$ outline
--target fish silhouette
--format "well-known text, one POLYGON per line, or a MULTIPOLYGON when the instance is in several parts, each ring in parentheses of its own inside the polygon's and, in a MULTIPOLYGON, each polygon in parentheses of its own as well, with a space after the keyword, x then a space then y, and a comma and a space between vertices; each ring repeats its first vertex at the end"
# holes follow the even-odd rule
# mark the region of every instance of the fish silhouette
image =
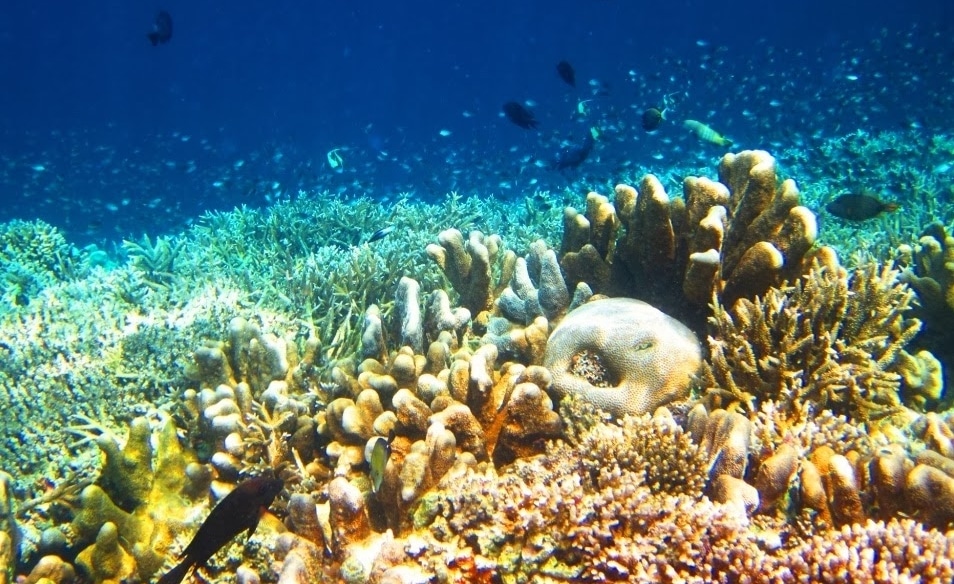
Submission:
POLYGON ((594 136, 588 132, 582 144, 578 146, 568 147, 559 152, 552 162, 551 167, 556 170, 562 170, 576 168, 586 160, 591 152, 596 142, 594 136))
POLYGON ((844 194, 839 196, 827 204, 825 208, 828 212, 840 218, 852 221, 864 221, 875 217, 885 212, 892 212, 900 208, 897 203, 883 201, 874 195, 862 192, 844 194))
POLYGON ((157 14, 154 21, 152 30, 146 35, 153 46, 167 43, 172 38, 173 30, 172 16, 165 10, 160 10, 157 14))
POLYGON ((503 111, 506 116, 511 122, 520 127, 526 129, 536 129, 538 124, 532 112, 519 103, 513 101, 503 104, 503 111))
POLYGON ((180 555, 181 562, 158 580, 158 584, 179 584, 185 577, 190 569, 202 567, 217 552, 241 532, 247 530, 250 537, 255 530, 261 517, 271 504, 274 499, 283 488, 283 480, 265 477, 257 477, 242 482, 218 503, 200 527, 189 544, 180 555))
POLYGON ((571 64, 565 60, 558 62, 556 68, 557 72, 561 79, 570 86, 575 87, 575 72, 571 64))

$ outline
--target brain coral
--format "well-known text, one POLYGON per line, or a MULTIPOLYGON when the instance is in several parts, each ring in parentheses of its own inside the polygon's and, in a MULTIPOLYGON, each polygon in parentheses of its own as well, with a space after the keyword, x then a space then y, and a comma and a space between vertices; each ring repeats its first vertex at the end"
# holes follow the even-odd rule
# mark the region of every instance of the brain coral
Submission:
POLYGON ((544 363, 553 375, 553 389, 562 396, 574 395, 606 410, 616 416, 651 412, 659 406, 687 396, 690 381, 701 365, 701 351, 697 338, 685 325, 644 302, 628 298, 608 298, 590 302, 570 312, 554 330, 548 339, 544 363))

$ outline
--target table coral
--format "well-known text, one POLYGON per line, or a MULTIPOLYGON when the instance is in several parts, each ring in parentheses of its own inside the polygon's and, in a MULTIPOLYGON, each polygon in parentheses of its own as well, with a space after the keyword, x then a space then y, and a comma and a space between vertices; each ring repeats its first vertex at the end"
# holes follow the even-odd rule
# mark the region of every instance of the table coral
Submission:
POLYGON ((591 402, 615 415, 651 412, 657 407, 688 395, 690 381, 701 365, 701 350, 694 334, 679 322, 641 301, 623 298, 593 300, 569 313, 552 332, 548 340, 545 365, 553 374, 553 388, 560 395, 574 395, 591 402))

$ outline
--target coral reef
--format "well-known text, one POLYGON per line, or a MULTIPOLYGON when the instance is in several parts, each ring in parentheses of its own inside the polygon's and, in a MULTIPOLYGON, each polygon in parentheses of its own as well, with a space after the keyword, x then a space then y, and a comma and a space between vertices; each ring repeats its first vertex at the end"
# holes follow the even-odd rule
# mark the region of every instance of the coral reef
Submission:
POLYGON ((14 220, 0 226, 0 310, 11 307, 23 306, 38 295, 41 290, 55 283, 80 277, 88 270, 79 251, 67 242, 58 229, 42 221, 26 221, 14 220))
POLYGON ((570 208, 566 210, 560 260, 571 286, 585 280, 597 293, 640 298, 681 319, 686 311, 683 300, 672 295, 672 290, 682 289, 687 301, 702 308, 716 297, 729 307, 737 298, 751 298, 807 270, 817 252, 809 254, 818 233, 814 215, 808 208, 799 205, 799 191, 790 179, 778 184, 775 160, 763 150, 724 155, 719 166, 719 182, 692 176, 684 181, 684 199, 669 199, 657 177, 646 175, 637 189, 624 185, 617 186, 615 203, 593 192, 587 196, 585 216, 570 208))
POLYGON ((710 356, 703 378, 710 403, 722 406, 735 404, 747 411, 756 411, 763 400, 774 400, 796 420, 809 416, 808 410, 818 411, 826 409, 861 420, 878 419, 900 411, 903 378, 899 371, 904 348, 919 331, 920 321, 906 316, 914 294, 897 280, 897 273, 887 267, 880 269, 873 264, 855 270, 849 275, 841 267, 834 270, 816 264, 816 268, 789 288, 769 290, 763 297, 754 300, 742 299, 729 309, 716 302, 710 321, 713 332, 709 339, 710 356))
MULTIPOLYGON (((126 245, 131 261, 108 280, 108 300, 92 311, 95 290, 53 283, 61 298, 98 315, 88 330, 62 329, 51 289, 17 313, 24 332, 3 352, 2 394, 18 423, 3 429, 0 456, 43 468, 13 443, 33 422, 24 393, 35 391, 44 410, 54 398, 84 403, 41 420, 78 435, 71 452, 95 442, 103 460, 94 473, 80 459, 71 478, 47 482, 0 476, 0 577, 65 581, 76 575, 95 582, 148 579, 168 569, 212 504, 248 475, 277 474, 287 487, 253 538, 228 546, 210 562, 206 577, 244 582, 800 581, 952 579, 954 571, 954 414, 944 411, 944 359, 911 343, 927 313, 912 313, 913 294, 889 266, 866 264, 848 271, 829 248, 814 248, 814 215, 800 204, 794 182, 777 180, 774 160, 762 151, 723 157, 717 182, 696 177, 684 181, 685 199, 669 199, 656 177, 646 176, 637 189, 618 187, 614 202, 590 193, 585 216, 568 209, 559 254, 515 216, 497 222, 525 232, 511 240, 494 230, 478 232, 473 207, 452 197, 427 229, 444 229, 422 255, 432 232, 399 229, 423 218, 402 201, 391 215, 360 199, 337 231, 297 205, 206 217, 188 238, 126 245), (708 354, 703 355, 693 332, 659 311, 660 306, 703 330, 698 317, 709 316, 708 354), (40 366, 62 353, 61 392, 52 392, 40 366), (111 407, 130 429, 125 440, 116 439, 99 421, 111 407), (397 226, 386 240, 367 241, 385 220, 397 226), (117 392, 139 383, 140 393, 123 398, 117 392), (211 278, 223 287, 212 293, 200 285, 211 278)), ((907 260, 916 276, 933 248, 927 239, 907 260)), ((343 203, 332 201, 320 213, 333 213, 343 203)))
POLYGON ((592 403, 617 416, 651 412, 660 406, 688 396, 691 379, 701 366, 701 351, 695 335, 682 324, 644 302, 625 298, 612 298, 591 301, 572 311, 557 325, 548 339, 544 365, 553 374, 553 389, 559 396, 572 395, 592 403))

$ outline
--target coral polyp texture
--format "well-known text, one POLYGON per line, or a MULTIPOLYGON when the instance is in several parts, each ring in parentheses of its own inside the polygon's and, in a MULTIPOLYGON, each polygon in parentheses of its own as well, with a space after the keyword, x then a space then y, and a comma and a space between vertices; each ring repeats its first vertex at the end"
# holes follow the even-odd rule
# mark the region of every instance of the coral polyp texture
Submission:
MULTIPOLYGON (((3 406, 11 413, 0 434, 5 474, 0 474, 0 581, 149 581, 171 569, 215 503, 248 477, 281 477, 284 485, 253 535, 228 542, 199 572, 209 582, 658 582, 949 581, 954 577, 954 417, 945 385, 948 357, 931 336, 945 317, 947 234, 938 226, 899 251, 894 262, 857 261, 844 267, 833 249, 816 245, 816 220, 766 152, 749 151, 722 157, 718 179, 686 178, 682 198, 669 198, 656 176, 616 189, 614 201, 590 192, 584 214, 567 208, 560 248, 540 237, 549 229, 510 215, 476 226, 482 208, 453 197, 442 205, 414 207, 403 201, 391 215, 363 198, 352 203, 365 223, 329 233, 326 222, 300 219, 306 208, 289 202, 260 217, 248 209, 206 219, 210 223, 180 237, 127 243, 127 266, 79 274, 46 267, 51 280, 0 315, 15 344, 0 343, 3 406), (385 215, 407 228, 394 230, 373 249, 363 234, 385 215), (309 251, 318 235, 338 242, 309 251), (32 453, 14 445, 21 439, 38 442, 32 453)), ((338 201, 321 210, 354 221, 338 201)))
POLYGON ((567 314, 554 329, 549 338, 544 363, 553 375, 553 389, 560 395, 572 395, 589 402, 617 416, 652 412, 657 407, 688 396, 691 381, 701 365, 701 350, 695 335, 687 327, 644 302, 625 298, 611 298, 591 301, 567 314))

